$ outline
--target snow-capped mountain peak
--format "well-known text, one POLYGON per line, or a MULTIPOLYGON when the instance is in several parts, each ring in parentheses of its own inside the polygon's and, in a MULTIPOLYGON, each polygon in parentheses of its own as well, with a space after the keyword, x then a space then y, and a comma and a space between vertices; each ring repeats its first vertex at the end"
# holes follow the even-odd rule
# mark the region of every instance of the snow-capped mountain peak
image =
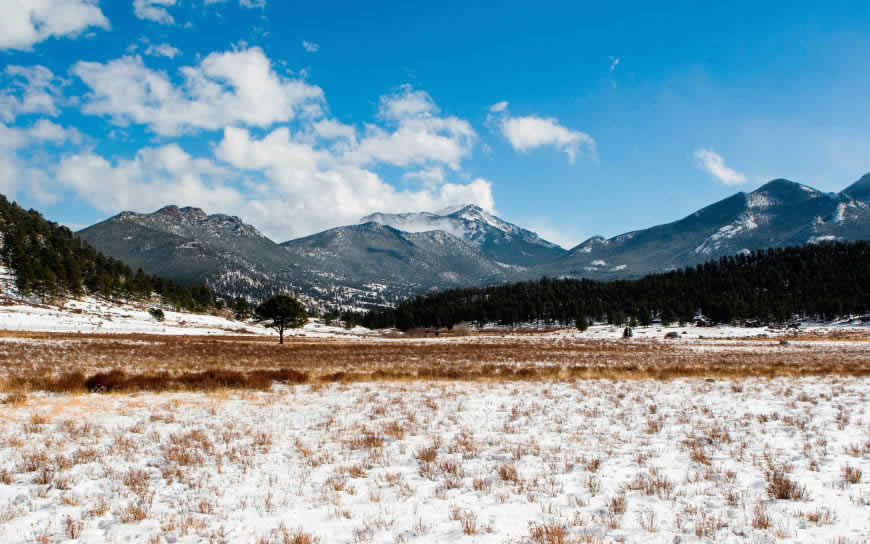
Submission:
POLYGON ((453 206, 434 212, 418 212, 395 214, 375 213, 362 218, 361 223, 377 222, 405 232, 416 233, 440 230, 450 234, 477 248, 485 255, 501 263, 529 266, 550 261, 566 252, 557 245, 542 239, 535 233, 508 222, 474 204, 465 204, 460 206, 453 206))

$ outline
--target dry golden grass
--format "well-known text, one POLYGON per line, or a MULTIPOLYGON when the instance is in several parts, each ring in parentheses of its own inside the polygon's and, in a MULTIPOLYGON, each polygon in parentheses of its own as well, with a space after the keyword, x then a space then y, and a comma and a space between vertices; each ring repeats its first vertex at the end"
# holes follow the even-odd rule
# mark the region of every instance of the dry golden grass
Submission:
MULTIPOLYGON (((310 383, 423 380, 496 381, 602 379, 669 379, 686 378, 738 379, 747 377, 870 376, 870 358, 864 342, 842 342, 835 345, 793 342, 787 347, 769 350, 769 342, 758 340, 759 351, 746 350, 749 340, 738 343, 741 349, 692 349, 693 343, 634 342, 582 339, 543 339, 539 335, 479 336, 453 338, 442 341, 363 339, 293 339, 281 347, 270 338, 238 337, 178 337, 135 334, 115 335, 48 333, 16 333, 30 342, 0 342, 0 391, 8 392, 5 403, 20 403, 26 400, 21 394, 35 389, 62 392, 107 391, 153 391, 176 390, 213 391, 224 389, 267 389, 273 382, 310 383)), ((658 421, 650 415, 649 433, 657 433, 658 421)))

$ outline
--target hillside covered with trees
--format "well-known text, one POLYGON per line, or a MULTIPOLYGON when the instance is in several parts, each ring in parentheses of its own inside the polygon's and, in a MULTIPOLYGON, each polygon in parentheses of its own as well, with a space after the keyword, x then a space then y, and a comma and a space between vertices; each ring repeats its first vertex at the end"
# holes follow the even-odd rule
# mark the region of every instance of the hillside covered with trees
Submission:
POLYGON ((622 325, 629 323, 648 324, 657 318, 666 323, 691 321, 698 311, 716 323, 755 320, 762 322, 784 322, 796 315, 829 319, 870 311, 870 242, 835 243, 761 250, 719 259, 695 266, 633 280, 603 282, 580 279, 548 279, 482 288, 458 289, 415 298, 392 309, 369 313, 360 317, 364 325, 374 328, 450 327, 460 322, 497 323, 509 326, 532 322, 546 322, 563 325, 584 324, 593 321, 622 325))
POLYGON ((214 304, 214 294, 208 286, 183 286, 162 278, 145 274, 141 269, 134 271, 124 263, 105 256, 77 237, 67 228, 47 220, 37 211, 23 209, 0 194, 0 233, 2 240, 0 255, 5 266, 15 273, 18 290, 25 295, 36 295, 44 298, 60 295, 80 296, 86 294, 101 296, 107 299, 148 300, 155 293, 167 303, 181 309, 194 311, 203 309, 214 304))

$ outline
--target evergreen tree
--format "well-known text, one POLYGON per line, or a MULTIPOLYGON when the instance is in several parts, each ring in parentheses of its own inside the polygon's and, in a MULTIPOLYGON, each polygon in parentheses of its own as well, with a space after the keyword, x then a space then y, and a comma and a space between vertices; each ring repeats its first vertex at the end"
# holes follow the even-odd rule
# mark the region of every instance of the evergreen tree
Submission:
POLYGON ((268 299, 258 306, 254 313, 255 320, 277 330, 279 334, 279 344, 283 344, 284 331, 288 328, 298 328, 304 326, 306 319, 306 311, 303 305, 296 299, 288 295, 277 295, 268 299))
POLYGON ((204 309, 214 303, 213 292, 207 286, 155 289, 155 285, 165 286, 172 285, 166 279, 148 276, 140 269, 134 275, 131 269, 122 262, 106 257, 73 235, 69 229, 46 220, 35 210, 25 210, 0 195, 0 235, 3 239, 0 254, 3 264, 15 273, 18 290, 25 295, 38 295, 44 298, 62 295, 79 296, 83 294, 99 296, 109 299, 120 297, 127 299, 147 300, 155 290, 167 300, 171 298, 181 302, 180 308, 190 310, 204 309))

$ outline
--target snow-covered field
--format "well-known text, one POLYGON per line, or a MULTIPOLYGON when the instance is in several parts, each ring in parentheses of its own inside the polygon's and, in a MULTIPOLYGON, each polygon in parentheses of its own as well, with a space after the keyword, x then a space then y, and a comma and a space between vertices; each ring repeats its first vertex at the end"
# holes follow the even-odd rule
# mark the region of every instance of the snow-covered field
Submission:
MULTIPOLYGON (((248 322, 242 322, 216 315, 179 312, 164 309, 164 321, 157 321, 149 314, 148 308, 140 304, 129 304, 111 303, 90 296, 79 300, 69 299, 58 305, 31 304, 21 300, 7 305, 0 305, 0 330, 17 331, 116 334, 191 335, 260 335, 277 336, 273 330, 248 322)), ((335 326, 327 326, 313 319, 303 329, 287 331, 288 336, 298 335, 314 337, 345 336, 354 333, 335 326)))
POLYGON ((242 542, 369 542, 733 542, 870 542, 870 378, 824 378, 726 381, 674 380, 467 383, 425 382, 277 386, 265 392, 174 393, 123 395, 32 395, 3 404, 0 425, 0 539, 4 542, 242 542))
POLYGON ((861 323, 805 324, 800 331, 714 327, 644 327, 624 341, 621 328, 597 325, 582 333, 572 329, 516 334, 501 330, 423 338, 359 329, 348 331, 312 320, 282 347, 263 327, 214 316, 171 312, 159 323, 143 308, 88 299, 57 306, 18 304, 0 306, 0 492, 0 542, 297 543, 459 542, 553 544, 609 542, 791 542, 870 543, 870 329, 861 323), (241 373, 292 368, 305 384, 186 390, 156 380, 124 393, 87 394, 82 386, 60 387, 65 372, 90 374, 119 369, 131 376, 237 370, 241 373))

